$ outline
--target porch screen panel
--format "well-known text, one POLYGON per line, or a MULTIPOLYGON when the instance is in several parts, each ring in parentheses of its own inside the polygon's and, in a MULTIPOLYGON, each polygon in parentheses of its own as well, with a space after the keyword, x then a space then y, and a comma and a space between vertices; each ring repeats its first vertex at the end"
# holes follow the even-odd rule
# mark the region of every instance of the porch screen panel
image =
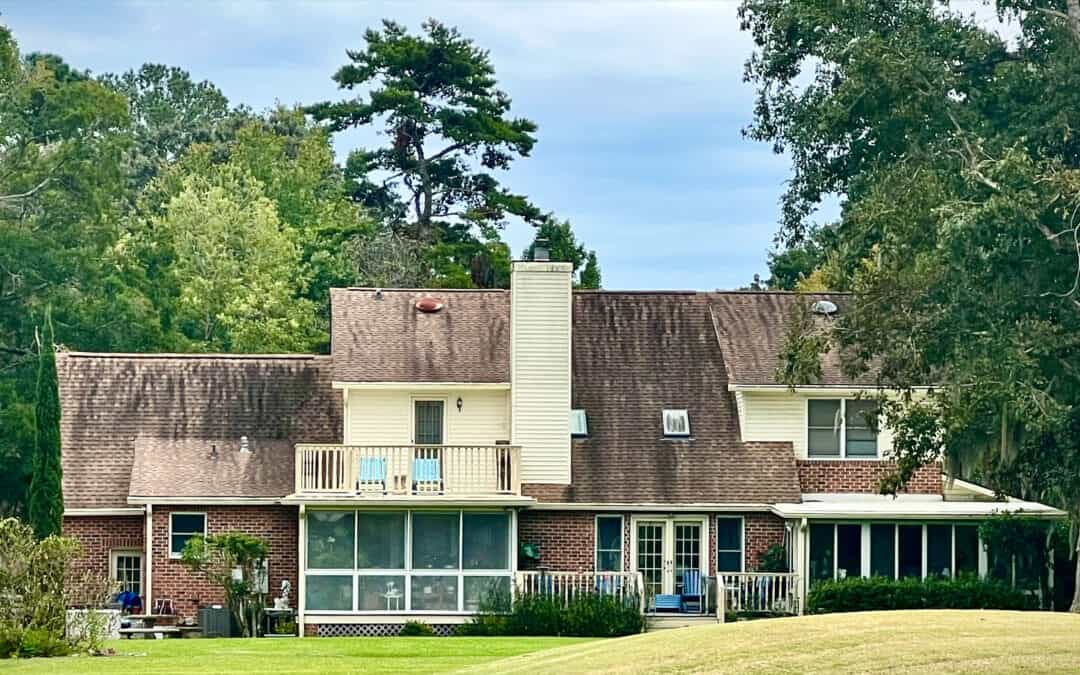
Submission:
POLYGON ((895 578, 895 526, 891 524, 872 524, 870 536, 871 570, 871 575, 889 578, 895 578))
POLYGON ((333 569, 352 570, 354 566, 354 513, 350 511, 309 511, 307 518, 307 568, 312 569, 333 569))
POLYGON ((402 512, 381 513, 359 512, 357 524, 358 537, 357 548, 357 568, 362 569, 405 569, 405 526, 406 514, 402 512))
POLYGON ((421 513, 414 512, 412 519, 412 569, 459 569, 459 514, 421 513))
POLYGON ((307 575, 306 580, 305 607, 309 610, 342 611, 348 611, 352 610, 353 577, 342 575, 307 575))
POLYGON ((927 525, 927 576, 952 577, 952 525, 927 525))
POLYGON ((957 577, 974 575, 978 574, 979 543, 978 536, 978 527, 973 525, 955 525, 955 552, 956 568, 955 573, 957 577))
POLYGON ((899 569, 901 578, 922 578, 922 525, 899 525, 899 569))
POLYGON ((663 594, 663 543, 664 523, 638 523, 638 545, 637 549, 638 569, 642 574, 646 588, 654 595, 663 594))
POLYGON ((837 526, 837 578, 841 579, 857 577, 861 576, 861 538, 862 526, 858 524, 843 524, 837 526))
POLYGON ((358 587, 358 611, 400 611, 405 609, 405 575, 359 575, 357 579, 358 587))
POLYGON ((509 568, 509 516, 504 513, 471 513, 465 512, 463 516, 462 544, 463 568, 469 570, 500 570, 509 568))
POLYGON ((421 445, 441 445, 443 441, 443 401, 415 401, 415 443, 421 445))
POLYGON ((469 611, 476 611, 484 607, 509 607, 510 601, 510 578, 505 576, 492 577, 488 576, 464 576, 463 596, 464 610, 469 611))
POLYGON ((812 584, 817 581, 834 579, 834 526, 830 524, 811 524, 810 529, 810 578, 812 584))
POLYGON ((428 611, 456 611, 458 607, 458 588, 461 577, 455 576, 412 576, 411 581, 411 610, 428 611))

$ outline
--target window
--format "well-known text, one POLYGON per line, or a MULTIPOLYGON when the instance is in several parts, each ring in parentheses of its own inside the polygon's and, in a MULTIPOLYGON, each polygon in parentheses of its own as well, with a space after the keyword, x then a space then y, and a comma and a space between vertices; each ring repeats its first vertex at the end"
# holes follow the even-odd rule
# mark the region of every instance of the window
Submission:
POLYGON ((131 592, 139 596, 142 596, 142 555, 140 551, 111 551, 111 577, 118 583, 120 592, 131 592))
POLYGON ((621 516, 597 516, 596 521, 596 572, 622 572, 622 548, 623 520, 621 516))
POLYGON ((889 578, 895 578, 895 526, 891 524, 871 524, 870 528, 871 562, 871 575, 889 578))
POLYGON ((899 525, 899 570, 901 578, 922 578, 922 539, 923 529, 922 525, 899 525))
POLYGON ((719 572, 741 572, 743 568, 743 518, 717 517, 717 568, 719 572))
POLYGON ((834 399, 809 399, 807 415, 807 452, 809 457, 820 458, 874 458, 878 457, 877 434, 877 403, 872 400, 834 399))
POLYGON ((313 612, 347 612, 474 611, 493 594, 509 597, 512 551, 510 515, 505 512, 483 511, 412 511, 332 510, 308 509, 306 520, 306 608, 313 612))
POLYGON ((862 524, 841 524, 836 526, 837 569, 836 578, 841 579, 861 576, 861 542, 862 524))
POLYGON ((170 516, 170 558, 179 558, 187 542, 195 535, 206 536, 206 513, 188 513, 172 512, 170 516))
POLYGON ((927 564, 926 575, 932 577, 936 576, 945 578, 952 577, 952 552, 953 546, 951 525, 926 525, 927 564))
POLYGON ((571 437, 587 437, 588 433, 587 419, 585 411, 580 409, 571 410, 570 421, 571 437))
POLYGON ((956 525, 954 528, 955 568, 956 577, 971 575, 977 575, 978 571, 979 548, 978 527, 974 525, 956 525))
POLYGON ((810 554, 809 568, 811 586, 817 581, 826 580, 834 579, 834 526, 830 524, 810 524, 810 554))
POLYGON ((416 400, 414 404, 414 443, 418 445, 443 445, 443 438, 444 400, 416 400))
POLYGON ((663 432, 665 436, 686 437, 690 435, 690 426, 688 418, 688 411, 684 409, 665 409, 662 414, 663 424, 663 432))

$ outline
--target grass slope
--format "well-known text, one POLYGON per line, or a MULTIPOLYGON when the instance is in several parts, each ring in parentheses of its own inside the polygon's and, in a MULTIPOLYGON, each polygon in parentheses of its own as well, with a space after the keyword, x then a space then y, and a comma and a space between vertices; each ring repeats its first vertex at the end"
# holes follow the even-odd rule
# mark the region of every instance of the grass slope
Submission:
POLYGON ((859 672, 948 673, 1080 673, 1080 614, 926 610, 920 611, 858 613, 776 619, 660 631, 632 637, 587 643, 493 662, 471 668, 466 672, 527 673, 549 672, 568 673, 842 673, 859 672))
POLYGON ((333 674, 340 673, 405 673, 412 675, 449 672, 467 666, 543 649, 577 643, 582 640, 552 638, 306 638, 302 639, 241 639, 125 640, 111 644, 119 655, 110 657, 77 657, 50 659, 0 660, 0 673, 50 673, 77 674, 119 673, 199 675, 209 673, 232 675, 247 673, 333 674))

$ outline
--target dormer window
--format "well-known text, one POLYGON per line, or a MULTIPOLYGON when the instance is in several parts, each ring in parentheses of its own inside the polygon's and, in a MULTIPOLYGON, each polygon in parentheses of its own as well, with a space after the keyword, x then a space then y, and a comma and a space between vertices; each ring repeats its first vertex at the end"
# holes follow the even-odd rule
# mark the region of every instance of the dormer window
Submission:
POLYGON ((570 411, 570 421, 571 437, 578 438, 583 438, 588 436, 588 430, 586 412, 582 409, 574 409, 570 411))
POLYGON ((664 435, 670 437, 688 437, 690 434, 690 426, 688 416, 688 411, 684 409, 665 409, 662 414, 663 428, 664 435))

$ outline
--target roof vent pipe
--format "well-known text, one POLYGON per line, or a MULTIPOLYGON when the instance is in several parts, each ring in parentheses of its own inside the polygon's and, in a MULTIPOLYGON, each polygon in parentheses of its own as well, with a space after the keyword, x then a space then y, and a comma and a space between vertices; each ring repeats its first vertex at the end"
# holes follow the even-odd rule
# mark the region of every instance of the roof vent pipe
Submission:
POLYGON ((248 437, 245 435, 240 437, 240 452, 244 454, 250 454, 251 451, 248 437))
POLYGON ((550 261, 550 256, 549 243, 546 238, 539 238, 534 241, 532 261, 550 261))

